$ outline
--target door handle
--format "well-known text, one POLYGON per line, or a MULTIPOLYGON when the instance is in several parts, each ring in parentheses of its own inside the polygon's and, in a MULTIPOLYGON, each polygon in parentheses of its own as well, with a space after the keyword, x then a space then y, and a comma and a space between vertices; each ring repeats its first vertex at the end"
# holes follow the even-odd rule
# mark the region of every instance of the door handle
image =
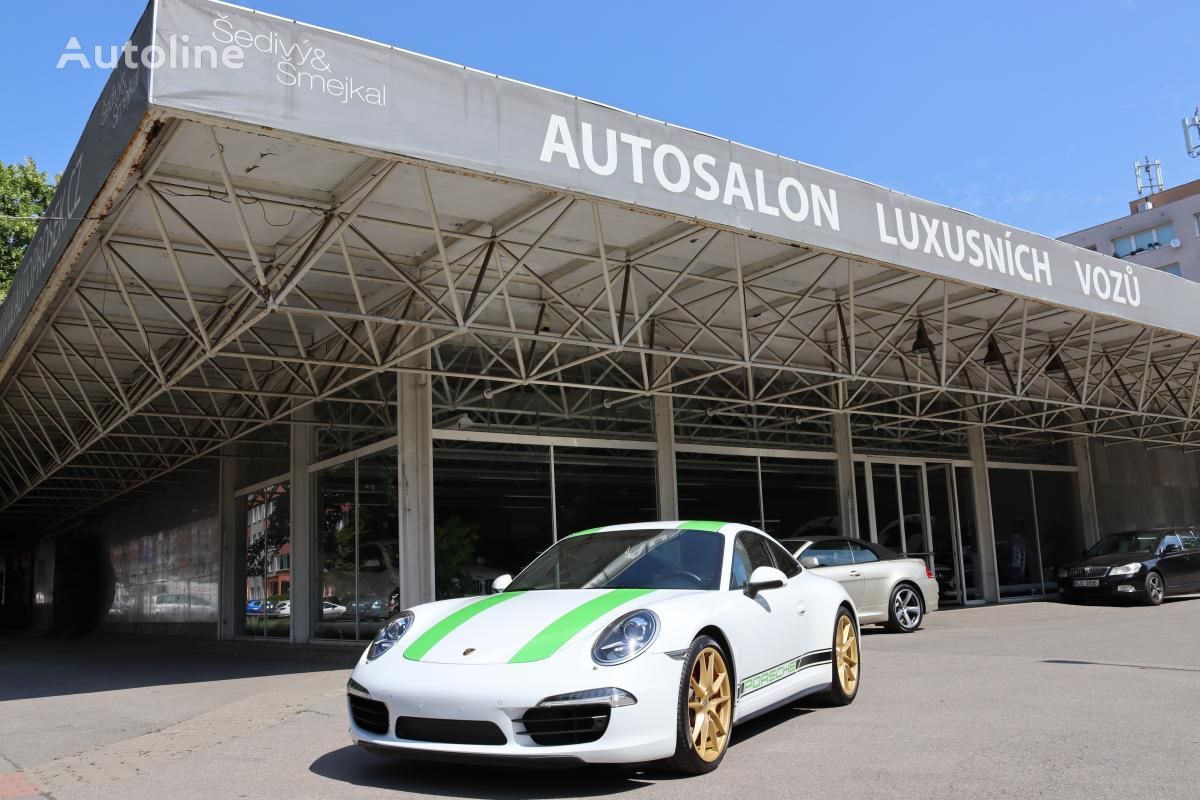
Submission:
POLYGON ((849 576, 852 577, 859 577, 861 576, 861 572, 859 570, 853 569, 849 571, 849 576))
POLYGON ((796 607, 796 613, 801 616, 806 615, 807 611, 807 605, 803 602, 799 602, 796 607))

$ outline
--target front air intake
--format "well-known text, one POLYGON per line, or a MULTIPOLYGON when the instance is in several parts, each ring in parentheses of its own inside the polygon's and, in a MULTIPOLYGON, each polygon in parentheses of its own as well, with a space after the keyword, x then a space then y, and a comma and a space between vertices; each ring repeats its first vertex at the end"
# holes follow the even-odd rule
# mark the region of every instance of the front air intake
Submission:
POLYGON ((605 732, 610 719, 611 707, 607 704, 581 704, 552 707, 536 707, 528 710, 522 718, 526 732, 537 745, 549 746, 590 743, 598 740, 605 732))
POLYGON ((355 695, 349 693, 348 698, 351 718, 356 726, 365 731, 377 734, 387 734, 389 730, 389 715, 387 707, 384 703, 355 695))

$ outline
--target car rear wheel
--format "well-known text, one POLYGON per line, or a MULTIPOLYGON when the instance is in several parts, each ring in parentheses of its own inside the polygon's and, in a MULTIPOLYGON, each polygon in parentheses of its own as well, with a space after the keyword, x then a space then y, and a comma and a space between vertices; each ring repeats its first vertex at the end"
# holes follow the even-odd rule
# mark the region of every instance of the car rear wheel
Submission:
POLYGON ((1146 575, 1145 590, 1145 598, 1148 605, 1156 606, 1161 605, 1165 597, 1165 587, 1162 577, 1159 573, 1151 571, 1146 575))
POLYGON ((858 635, 858 628, 850 611, 846 607, 841 607, 835 620, 832 654, 832 679, 828 699, 834 705, 848 705, 855 699, 860 684, 861 672, 861 665, 858 635))
POLYGON ((668 764, 674 769, 687 774, 702 774, 716 769, 726 752, 732 727, 733 695, 733 675, 722 646, 709 636, 701 636, 694 640, 687 654, 680 687, 676 751, 668 764))
POLYGON ((894 588, 890 598, 888 621, 886 625, 887 629, 893 632, 910 633, 917 630, 923 621, 923 605, 917 589, 909 584, 900 584, 894 588))

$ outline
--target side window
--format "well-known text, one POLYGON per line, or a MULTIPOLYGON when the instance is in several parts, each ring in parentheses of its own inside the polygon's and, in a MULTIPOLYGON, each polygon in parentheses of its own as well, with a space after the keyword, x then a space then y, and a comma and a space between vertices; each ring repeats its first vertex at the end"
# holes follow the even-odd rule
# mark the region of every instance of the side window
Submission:
POLYGON ((733 547, 730 577, 730 589, 745 589, 750 573, 750 559, 740 536, 735 539, 733 547))
POLYGON ((842 541, 818 542, 802 553, 802 557, 812 557, 816 559, 820 567, 840 566, 851 565, 853 561, 848 542, 842 541))
POLYGON ((1185 550, 1195 550, 1200 549, 1200 536, 1193 532, 1189 532, 1180 535, 1185 550))
POLYGON ((1178 534, 1171 534, 1165 535, 1159 549, 1159 553, 1164 553, 1173 546, 1178 550, 1182 549, 1183 545, 1178 534))
POLYGON ((743 589, 755 568, 762 566, 774 567, 775 564, 768 546, 767 540, 756 534, 743 533, 738 535, 735 541, 731 571, 730 589, 743 589))
POLYGON ((767 540, 768 547, 774 558, 775 566, 779 569, 790 579, 801 573, 801 568, 796 560, 786 548, 776 542, 771 540, 767 540))
POLYGON ((848 543, 855 564, 861 564, 879 561, 878 556, 870 549, 860 543, 852 541, 848 543))

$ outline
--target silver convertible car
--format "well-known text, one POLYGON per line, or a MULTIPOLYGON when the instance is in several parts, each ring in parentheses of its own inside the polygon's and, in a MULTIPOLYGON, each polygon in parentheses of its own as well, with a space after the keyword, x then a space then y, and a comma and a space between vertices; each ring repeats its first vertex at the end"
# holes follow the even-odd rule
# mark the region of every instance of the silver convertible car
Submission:
POLYGON ((919 558, 907 558, 879 544, 845 537, 823 536, 780 540, 802 564, 816 574, 840 582, 857 607, 861 625, 882 624, 892 631, 906 633, 915 631, 921 626, 925 613, 938 609, 938 584, 927 564, 919 558))

